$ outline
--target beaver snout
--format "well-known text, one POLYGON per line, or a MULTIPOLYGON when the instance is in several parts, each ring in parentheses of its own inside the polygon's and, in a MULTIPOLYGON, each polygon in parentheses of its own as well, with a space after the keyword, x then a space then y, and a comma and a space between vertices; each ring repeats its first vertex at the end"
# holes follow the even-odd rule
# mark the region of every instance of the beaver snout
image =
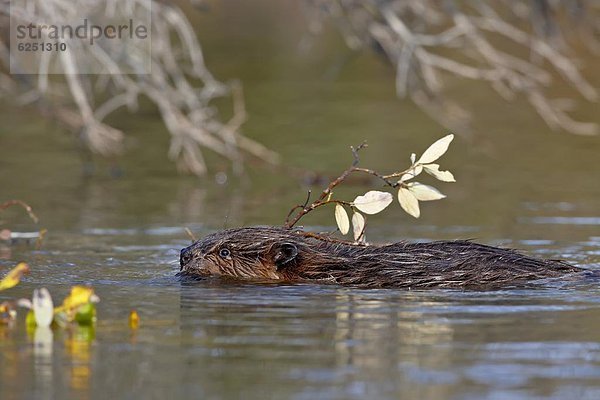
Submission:
POLYGON ((193 259, 193 253, 191 248, 194 246, 192 245, 181 250, 180 255, 180 271, 183 271, 184 267, 193 259))

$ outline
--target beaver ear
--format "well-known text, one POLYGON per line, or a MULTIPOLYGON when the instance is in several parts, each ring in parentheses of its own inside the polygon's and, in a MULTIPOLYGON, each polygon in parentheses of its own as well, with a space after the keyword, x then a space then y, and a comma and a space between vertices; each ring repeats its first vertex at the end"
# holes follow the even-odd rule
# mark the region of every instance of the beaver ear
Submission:
POLYGON ((296 246, 292 243, 282 243, 274 246, 273 251, 273 261, 278 269, 283 267, 295 259, 298 254, 298 250, 296 246))

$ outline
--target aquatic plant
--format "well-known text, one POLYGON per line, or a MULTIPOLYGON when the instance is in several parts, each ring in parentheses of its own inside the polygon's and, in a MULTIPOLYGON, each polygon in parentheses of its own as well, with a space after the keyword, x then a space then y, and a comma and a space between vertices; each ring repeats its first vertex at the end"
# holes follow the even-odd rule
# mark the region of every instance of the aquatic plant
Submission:
MULTIPOLYGON (((80 325, 89 325, 95 323, 96 319, 95 304, 99 302, 99 298, 91 287, 76 285, 71 288, 69 295, 65 298, 60 306, 55 307, 49 291, 45 288, 34 289, 32 300, 21 298, 15 304, 29 310, 26 320, 27 325, 47 328, 53 323, 62 327, 74 322, 80 325)), ((0 281, 0 291, 9 289, 19 284, 22 276, 30 271, 29 264, 21 262, 7 273, 0 281)), ((14 302, 6 301, 0 304, 0 323, 10 323, 16 319, 17 315, 14 302)))

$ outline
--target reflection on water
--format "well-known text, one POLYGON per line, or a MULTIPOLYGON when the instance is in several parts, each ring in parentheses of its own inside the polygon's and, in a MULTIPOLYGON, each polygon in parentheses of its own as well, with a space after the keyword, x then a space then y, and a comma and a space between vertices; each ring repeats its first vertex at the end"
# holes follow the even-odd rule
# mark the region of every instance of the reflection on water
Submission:
POLYGON ((66 352, 70 359, 71 363, 70 377, 71 375, 70 387, 75 392, 80 392, 80 398, 88 398, 89 394, 91 371, 90 372, 91 356, 91 345, 95 337, 95 326, 75 326, 67 331, 67 336, 64 344, 66 352))
POLYGON ((584 316, 600 316, 598 292, 571 301, 572 294, 553 291, 473 294, 456 292, 418 293, 399 293, 395 291, 353 291, 346 289, 319 287, 262 287, 240 286, 228 288, 199 285, 182 289, 182 315, 184 331, 191 329, 196 340, 188 341, 189 356, 211 367, 210 378, 196 378, 208 394, 239 394, 238 390, 226 387, 227 377, 240 375, 245 394, 259 399, 265 384, 276 383, 270 393, 273 398, 292 396, 302 398, 360 398, 371 397, 442 398, 461 393, 486 398, 501 395, 557 395, 573 379, 593 390, 599 390, 596 372, 600 367, 597 331, 574 331, 571 327, 584 316))
POLYGON ((37 327, 34 332, 33 339, 33 359, 34 367, 35 385, 37 392, 41 394, 41 398, 52 399, 53 383, 53 331, 48 327, 37 327))

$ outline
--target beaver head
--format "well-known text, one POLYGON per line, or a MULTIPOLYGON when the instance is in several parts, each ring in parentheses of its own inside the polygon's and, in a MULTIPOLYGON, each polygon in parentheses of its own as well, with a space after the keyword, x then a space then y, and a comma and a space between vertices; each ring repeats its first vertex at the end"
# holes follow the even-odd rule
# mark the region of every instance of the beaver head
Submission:
POLYGON ((181 251, 180 260, 181 271, 184 275, 203 276, 228 276, 247 279, 259 279, 278 280, 283 278, 282 269, 294 266, 298 261, 299 249, 302 245, 294 231, 277 228, 265 228, 256 227, 225 230, 209 235, 181 251))

